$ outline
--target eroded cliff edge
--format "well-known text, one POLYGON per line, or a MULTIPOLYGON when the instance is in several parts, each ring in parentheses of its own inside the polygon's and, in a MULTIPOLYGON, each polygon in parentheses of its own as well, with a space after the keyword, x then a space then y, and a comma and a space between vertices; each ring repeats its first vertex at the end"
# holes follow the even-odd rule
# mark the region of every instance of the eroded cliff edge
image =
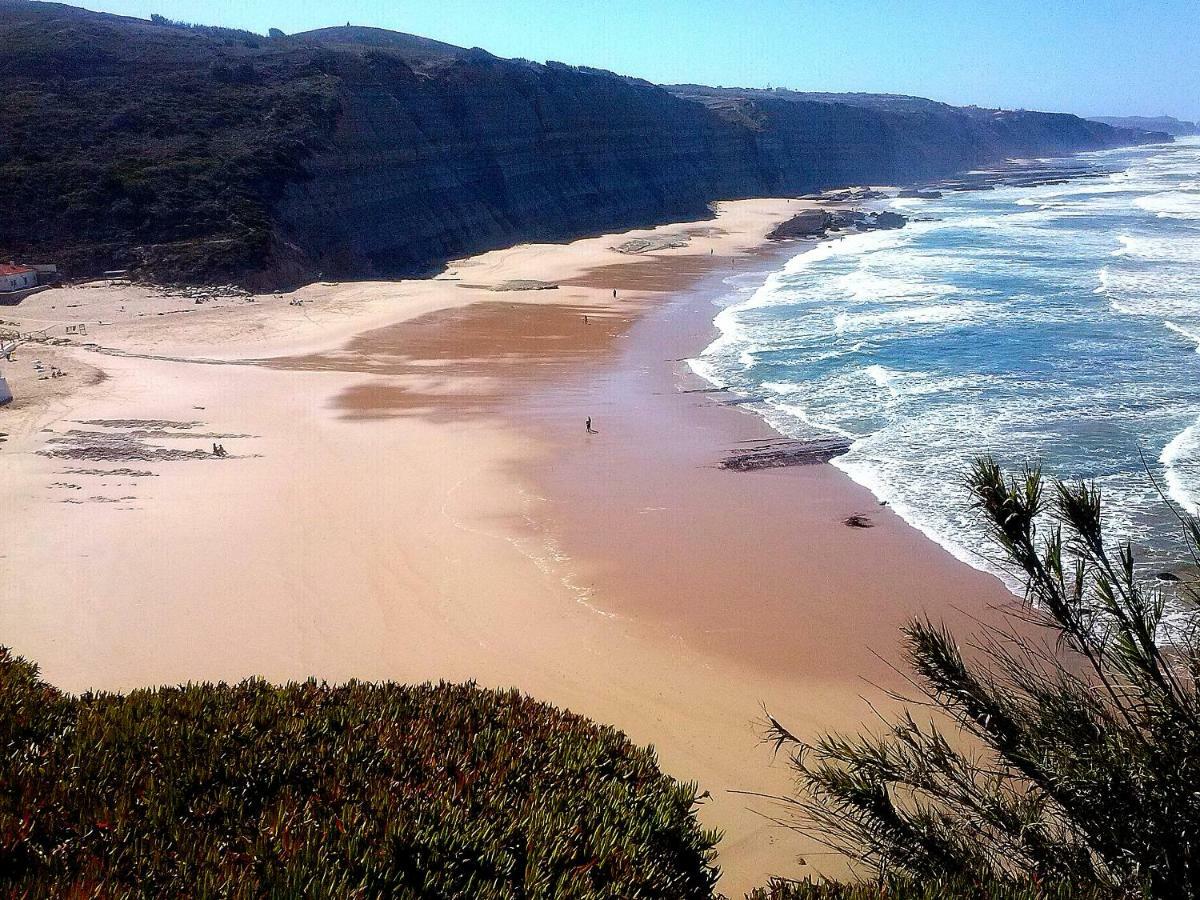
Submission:
POLYGON ((797 193, 855 183, 900 183, 930 179, 1015 156, 1043 156, 1169 138, 1057 114, 952 107, 919 98, 658 86, 590 68, 504 59, 406 35, 354 27, 266 37, 224 29, 178 27, 23 0, 0 0, 0 95, 8 97, 9 127, 0 130, 0 175, 6 185, 6 215, 0 218, 0 255, 56 262, 73 278, 120 267, 163 281, 234 280, 260 289, 324 278, 398 277, 429 272, 448 259, 520 241, 565 239, 595 232, 703 217, 712 200, 797 193))

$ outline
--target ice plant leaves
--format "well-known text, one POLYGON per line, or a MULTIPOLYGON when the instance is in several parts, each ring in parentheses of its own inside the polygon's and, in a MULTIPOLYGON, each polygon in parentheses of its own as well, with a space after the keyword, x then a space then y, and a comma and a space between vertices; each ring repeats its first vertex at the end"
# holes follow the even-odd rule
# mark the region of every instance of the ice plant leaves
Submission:
POLYGON ((0 894, 19 896, 181 896, 578 898, 709 898, 715 878, 715 833, 702 829, 695 817, 697 789, 661 774, 652 751, 634 746, 618 732, 509 691, 484 690, 470 685, 321 684, 314 681, 277 687, 259 680, 71 697, 41 682, 33 665, 0 650, 0 894))

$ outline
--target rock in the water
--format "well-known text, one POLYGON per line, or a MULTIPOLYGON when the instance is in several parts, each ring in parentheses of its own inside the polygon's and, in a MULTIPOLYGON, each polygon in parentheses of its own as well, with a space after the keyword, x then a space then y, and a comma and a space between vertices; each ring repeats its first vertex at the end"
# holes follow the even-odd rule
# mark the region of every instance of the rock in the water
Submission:
POLYGON ((872 223, 872 227, 879 229, 896 229, 904 227, 907 223, 906 217, 897 213, 889 211, 881 211, 874 216, 872 223))

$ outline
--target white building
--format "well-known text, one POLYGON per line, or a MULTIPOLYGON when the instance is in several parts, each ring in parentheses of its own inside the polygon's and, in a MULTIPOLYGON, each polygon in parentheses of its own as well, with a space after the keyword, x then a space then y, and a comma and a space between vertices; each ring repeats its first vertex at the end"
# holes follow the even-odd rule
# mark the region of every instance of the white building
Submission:
POLYGON ((0 292, 11 292, 24 290, 28 288, 36 287, 38 283, 37 271, 30 267, 11 264, 0 264, 0 292))

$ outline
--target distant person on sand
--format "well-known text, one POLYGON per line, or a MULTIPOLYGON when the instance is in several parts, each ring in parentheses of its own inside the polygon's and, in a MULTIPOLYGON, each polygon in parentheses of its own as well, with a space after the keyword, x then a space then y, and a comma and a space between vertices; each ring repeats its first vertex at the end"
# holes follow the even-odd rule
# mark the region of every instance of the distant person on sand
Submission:
POLYGON ((585 423, 586 431, 589 434, 593 434, 597 433, 592 426, 592 417, 588 416, 585 423))
POLYGON ((613 298, 616 299, 617 297, 617 289, 613 289, 613 298))

